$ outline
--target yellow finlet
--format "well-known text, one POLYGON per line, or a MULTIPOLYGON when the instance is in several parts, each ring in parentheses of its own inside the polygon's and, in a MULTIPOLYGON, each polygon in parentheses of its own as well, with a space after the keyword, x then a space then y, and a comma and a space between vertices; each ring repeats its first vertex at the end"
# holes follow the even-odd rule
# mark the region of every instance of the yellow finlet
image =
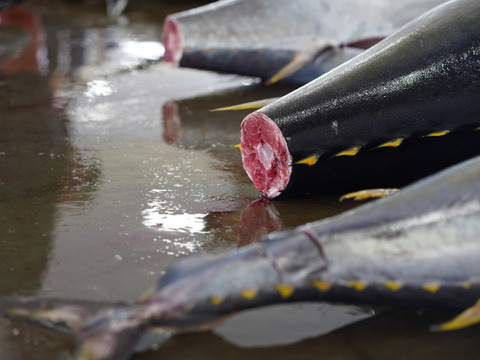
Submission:
POLYGON ((275 284, 275 287, 279 292, 282 298, 288 298, 293 293, 294 289, 292 286, 284 284, 275 284))
POLYGON ((238 104, 230 106, 223 107, 217 108, 210 110, 211 112, 224 111, 229 111, 248 110, 259 109, 267 105, 268 105, 278 99, 278 97, 273 97, 275 98, 269 98, 255 101, 238 104))
POLYGON ((373 198, 379 198, 387 196, 392 194, 400 190, 397 188, 380 188, 378 189, 367 189, 359 191, 348 193, 340 197, 340 201, 342 201, 346 199, 352 199, 357 201, 359 200, 363 200, 373 198))
POLYGON ((465 289, 467 289, 471 288, 471 283, 461 283, 460 286, 465 289))
POLYGON ((351 281, 347 281, 347 284, 352 287, 356 289, 357 291, 361 291, 365 289, 367 286, 367 284, 363 282, 354 280, 349 280, 351 281))
POLYGON ((221 304, 223 302, 224 298, 222 297, 212 297, 211 299, 211 303, 216 306, 221 304))
POLYGON ((399 282, 393 281, 387 281, 382 284, 383 286, 388 288, 393 291, 397 291, 401 289, 403 286, 403 284, 399 282))
POLYGON ((241 144, 237 144, 235 145, 233 146, 241 151, 242 149, 242 148, 241 144))
POLYGON ((475 324, 480 323, 480 299, 474 305, 464 311, 453 319, 449 321, 439 325, 433 327, 432 330, 437 331, 447 331, 461 329, 475 324))
POLYGON ((425 137, 434 137, 443 136, 449 133, 451 131, 449 130, 445 130, 443 131, 435 132, 425 135, 425 137))
POLYGON ((436 283, 427 283, 423 285, 422 286, 423 289, 432 293, 433 293, 437 292, 440 288, 440 285, 436 283))
POLYGON ((313 281, 313 286, 319 289, 320 291, 324 292, 328 291, 331 287, 331 283, 322 281, 313 281))
POLYGON ((258 291, 254 289, 249 289, 241 291, 241 296, 247 299, 253 299, 258 293, 258 291))
POLYGON ((319 155, 315 154, 299 161, 295 162, 295 164, 305 164, 311 166, 317 163, 318 159, 319 159, 319 155))
POLYGON ((359 152, 360 148, 361 147, 353 147, 338 153, 334 155, 334 157, 343 156, 352 156, 356 155, 359 152))
POLYGON ((399 138, 388 142, 386 142, 378 146, 377 147, 377 148, 388 147, 398 147, 403 141, 403 139, 401 138, 399 138))

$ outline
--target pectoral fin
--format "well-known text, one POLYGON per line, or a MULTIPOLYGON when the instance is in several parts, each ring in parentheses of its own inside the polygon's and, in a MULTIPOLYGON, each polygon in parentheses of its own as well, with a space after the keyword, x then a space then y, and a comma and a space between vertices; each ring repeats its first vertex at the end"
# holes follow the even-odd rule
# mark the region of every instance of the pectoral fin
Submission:
POLYGON ((331 49, 333 47, 330 45, 326 45, 315 51, 311 51, 311 49, 304 51, 300 51, 296 53, 291 61, 286 65, 282 68, 268 80, 265 82, 268 84, 272 84, 284 79, 294 74, 303 68, 324 52, 331 49))
POLYGON ((467 309, 463 312, 453 319, 449 321, 439 325, 433 327, 432 330, 437 331, 447 331, 461 329, 475 324, 480 323, 480 300, 478 300, 473 306, 467 309))
POLYGON ((399 190, 398 188, 380 188, 376 189, 368 189, 354 192, 348 193, 342 196, 341 195, 340 201, 347 199, 359 200, 363 200, 373 198, 377 198, 384 197, 390 195, 399 190))
POLYGON ((273 102, 279 98, 277 97, 273 98, 269 98, 256 101, 248 102, 230 106, 217 108, 215 109, 209 110, 213 112, 218 111, 233 111, 242 110, 255 109, 259 109, 273 102))

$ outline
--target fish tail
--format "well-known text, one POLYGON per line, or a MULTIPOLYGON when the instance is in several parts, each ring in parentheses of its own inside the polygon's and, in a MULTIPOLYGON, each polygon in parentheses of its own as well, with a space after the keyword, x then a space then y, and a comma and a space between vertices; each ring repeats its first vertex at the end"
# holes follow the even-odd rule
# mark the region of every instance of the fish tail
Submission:
POLYGON ((137 342, 148 328, 148 322, 139 310, 139 307, 128 305, 123 303, 109 304, 102 304, 94 302, 74 302, 66 300, 27 298, 17 298, 13 299, 0 299, 0 311, 9 317, 23 319, 66 334, 75 339, 79 345, 75 360, 127 360, 133 352, 137 342))

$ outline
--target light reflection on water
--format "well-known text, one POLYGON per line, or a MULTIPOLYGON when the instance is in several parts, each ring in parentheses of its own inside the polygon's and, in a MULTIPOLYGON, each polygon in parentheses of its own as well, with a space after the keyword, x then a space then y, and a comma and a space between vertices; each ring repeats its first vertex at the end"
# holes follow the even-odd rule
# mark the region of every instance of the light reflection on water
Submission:
POLYGON ((165 51, 164 45, 158 42, 150 41, 138 42, 140 41, 125 41, 119 44, 120 50, 125 54, 132 56, 140 57, 144 59, 151 60, 157 60, 163 56, 165 51))
POLYGON ((112 94, 117 91, 116 90, 114 85, 110 82, 103 80, 91 80, 93 81, 89 81, 86 85, 85 96, 90 97, 88 98, 93 98, 101 96, 107 96, 112 94))
POLYGON ((190 233, 204 233, 205 226, 204 221, 206 214, 168 214, 159 212, 153 203, 148 203, 152 207, 143 211, 142 214, 144 217, 143 224, 148 227, 155 227, 167 231, 178 231, 190 233))
POLYGON ((159 240, 163 241, 163 245, 157 250, 166 254, 175 256, 186 255, 197 252, 202 246, 201 241, 197 240, 195 235, 205 234, 205 223, 204 219, 207 214, 175 214, 161 213, 154 203, 149 203, 150 208, 141 212, 144 218, 142 224, 150 228, 158 230, 161 234, 164 232, 170 232, 177 235, 169 239, 159 236, 159 240))

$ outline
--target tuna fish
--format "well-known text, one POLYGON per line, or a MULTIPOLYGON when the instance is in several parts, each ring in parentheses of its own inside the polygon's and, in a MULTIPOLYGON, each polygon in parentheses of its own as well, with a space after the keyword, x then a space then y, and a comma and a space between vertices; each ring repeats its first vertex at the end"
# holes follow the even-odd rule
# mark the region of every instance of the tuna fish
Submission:
POLYGON ((297 1, 277 0, 222 0, 215 3, 168 16, 164 23, 165 60, 176 65, 254 76, 275 81, 286 78, 290 81, 303 83, 313 79, 359 53, 366 47, 390 34, 410 20, 444 1, 443 0, 401 1, 386 0, 382 1, 370 0, 359 2, 352 0, 301 0, 297 1))
MULTIPOLYGON (((353 170, 342 177, 352 183, 352 178, 367 176, 377 180, 390 172, 401 176, 416 166, 428 173, 479 153, 478 140, 476 135, 454 136, 453 130, 475 130, 480 124, 480 7, 477 0, 460 0, 445 3, 407 24, 401 29, 348 62, 246 117, 241 126, 241 149, 244 168, 258 190, 269 199, 279 196, 288 188, 295 188, 295 178, 310 178, 314 188, 324 188, 330 185, 327 178, 338 171, 335 164, 349 165, 353 170), (344 158, 353 156, 364 161, 365 166, 356 166, 344 158), (458 148, 457 156, 452 157, 451 147, 458 148), (407 152, 407 156, 397 157, 403 151, 407 152), (443 144, 432 148, 432 143, 443 144), (467 145, 470 136, 472 141, 467 145)), ((340 178, 335 176, 330 182, 334 184, 340 178)))
POLYGON ((69 326, 82 345, 77 359, 86 360, 121 360, 129 357, 136 342, 151 327, 177 332, 207 331, 238 311, 285 302, 318 301, 457 309, 465 311, 449 322, 434 327, 435 330, 453 330, 480 322, 480 240, 480 157, 476 157, 416 183, 388 197, 366 204, 333 217, 303 225, 294 229, 271 233, 258 242, 228 254, 185 257, 173 265, 152 291, 133 305, 120 304, 109 309, 91 313, 79 305, 36 299, 5 299, 0 301, 9 316, 18 316, 40 321, 49 326, 69 326))

